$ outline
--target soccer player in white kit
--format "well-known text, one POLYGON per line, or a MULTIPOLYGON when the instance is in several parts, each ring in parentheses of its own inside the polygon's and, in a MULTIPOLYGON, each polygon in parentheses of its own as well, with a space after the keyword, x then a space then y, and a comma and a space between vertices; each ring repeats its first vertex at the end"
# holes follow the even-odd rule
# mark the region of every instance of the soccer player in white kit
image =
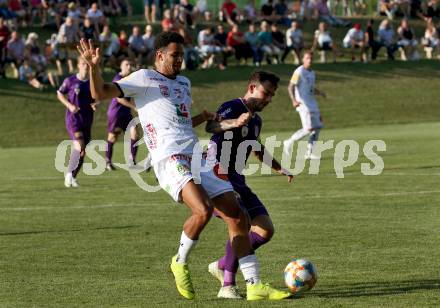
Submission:
POLYGON ((299 114, 302 124, 302 128, 297 131, 288 139, 283 142, 284 146, 284 152, 289 155, 291 154, 294 142, 295 142, 307 136, 309 136, 307 151, 305 155, 305 159, 319 159, 319 157, 313 154, 313 149, 315 144, 318 139, 320 131, 323 127, 323 125, 319 109, 317 102, 314 94, 326 97, 326 95, 323 91, 319 91, 315 86, 316 77, 314 72, 311 68, 313 56, 312 52, 309 51, 303 54, 303 64, 296 69, 293 74, 288 87, 288 92, 293 106, 299 114))
POLYGON ((153 167, 160 185, 177 202, 183 202, 191 211, 191 215, 184 224, 177 254, 172 258, 171 267, 179 294, 188 299, 193 299, 195 294, 187 263, 188 256, 213 213, 213 207, 227 225, 231 242, 234 250, 239 257, 240 268, 247 283, 247 300, 272 299, 276 300, 289 297, 290 293, 277 290, 261 282, 259 276, 259 265, 251 246, 248 234, 246 217, 240 208, 229 181, 223 179, 212 169, 200 173, 201 185, 196 183, 191 166, 194 147, 198 140, 192 128, 208 120, 214 120, 215 114, 204 111, 201 115, 191 117, 191 84, 187 78, 179 75, 184 55, 183 37, 173 32, 162 32, 156 37, 155 46, 156 53, 154 70, 148 69, 141 69, 114 83, 104 83, 99 66, 101 58, 99 47, 95 49, 90 41, 81 40, 78 50, 88 63, 92 97, 98 97, 103 100, 114 97, 132 97, 136 105, 148 149, 151 154, 153 167))

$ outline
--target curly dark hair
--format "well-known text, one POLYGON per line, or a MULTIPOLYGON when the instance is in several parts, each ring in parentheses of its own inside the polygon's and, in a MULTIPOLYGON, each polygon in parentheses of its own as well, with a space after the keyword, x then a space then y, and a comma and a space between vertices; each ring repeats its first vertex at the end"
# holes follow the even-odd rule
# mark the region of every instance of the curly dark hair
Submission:
POLYGON ((184 42, 184 38, 179 34, 175 32, 162 32, 156 36, 155 42, 155 46, 154 46, 156 51, 165 48, 171 43, 183 44, 184 42))

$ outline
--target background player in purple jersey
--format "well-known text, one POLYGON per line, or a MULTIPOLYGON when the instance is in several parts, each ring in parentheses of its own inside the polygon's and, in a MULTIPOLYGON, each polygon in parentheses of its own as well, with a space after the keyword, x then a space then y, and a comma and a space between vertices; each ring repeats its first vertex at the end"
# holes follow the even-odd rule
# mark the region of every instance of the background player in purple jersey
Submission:
MULTIPOLYGON (((236 193, 238 193, 241 205, 246 211, 249 217, 251 225, 249 235, 253 249, 256 249, 270 240, 274 232, 274 227, 265 206, 246 184, 242 171, 251 152, 253 152, 260 161, 267 164, 278 173, 288 177, 288 182, 292 181, 293 177, 289 172, 281 167, 280 163, 271 156, 260 142, 259 137, 262 125, 262 119, 256 112, 262 111, 271 101, 277 89, 279 78, 272 73, 261 71, 256 71, 250 77, 247 91, 243 98, 239 98, 223 103, 218 110, 217 113, 221 120, 220 122, 208 121, 206 128, 207 132, 214 133, 208 151, 208 156, 215 155, 217 160, 225 171, 236 193), (228 143, 232 143, 225 152, 221 148, 228 143)), ((209 272, 221 281, 222 286, 217 297, 228 298, 241 298, 236 286, 235 277, 238 267, 238 261, 231 247, 230 240, 226 245, 226 255, 219 260, 209 265, 209 272)))
MULTIPOLYGON (((107 140, 106 163, 107 161, 106 170, 116 170, 112 163, 113 148, 114 144, 117 140, 119 135, 128 128, 128 125, 132 119, 131 110, 136 111, 136 107, 133 101, 129 98, 116 98, 115 96, 112 100, 108 108, 107 114, 108 120, 108 135, 107 140)), ((131 149, 131 160, 128 165, 134 165, 137 151, 137 146, 134 146, 138 140, 138 136, 135 125, 130 127, 131 149)), ((120 71, 113 79, 113 83, 127 76, 131 73, 131 65, 129 60, 122 60, 120 67, 120 71)))
POLYGON ((88 77, 88 66, 84 59, 79 56, 77 67, 79 73, 66 78, 57 92, 57 96, 59 100, 66 108, 66 114, 65 119, 67 132, 73 142, 73 146, 70 157, 67 172, 65 175, 65 187, 79 187, 78 182, 76 180, 77 175, 83 163, 86 145, 91 141, 91 131, 93 119, 93 115, 97 102, 92 98, 90 90, 90 83, 88 77))

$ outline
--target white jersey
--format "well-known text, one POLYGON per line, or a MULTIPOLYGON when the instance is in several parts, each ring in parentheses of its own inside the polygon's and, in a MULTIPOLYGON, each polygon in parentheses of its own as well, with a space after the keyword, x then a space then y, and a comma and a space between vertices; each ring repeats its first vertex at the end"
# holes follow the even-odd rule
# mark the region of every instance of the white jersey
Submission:
POLYGON ((146 69, 141 69, 118 81, 117 82, 123 93, 124 97, 132 97, 136 105, 139 117, 144 133, 144 138, 152 158, 153 163, 166 159, 175 154, 181 154, 192 155, 195 144, 198 140, 192 126, 191 113, 190 111, 192 102, 190 81, 185 77, 179 75, 176 79, 170 79, 154 70, 146 69))
POLYGON ((356 42, 360 42, 364 40, 364 34, 362 30, 358 30, 354 28, 351 28, 347 33, 343 40, 343 42, 345 45, 349 45, 350 44, 352 40, 356 42))
POLYGON ((293 74, 290 82, 295 85, 295 100, 301 103, 299 108, 303 109, 304 108, 311 112, 315 112, 319 111, 318 105, 315 98, 314 94, 315 86, 315 75, 314 71, 305 69, 303 65, 302 65, 296 69, 293 74))

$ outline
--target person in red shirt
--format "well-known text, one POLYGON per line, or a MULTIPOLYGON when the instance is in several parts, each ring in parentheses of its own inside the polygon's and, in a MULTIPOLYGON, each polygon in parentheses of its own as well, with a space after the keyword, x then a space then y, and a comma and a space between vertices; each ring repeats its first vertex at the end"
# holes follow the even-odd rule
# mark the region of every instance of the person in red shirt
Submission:
POLYGON ((10 35, 10 31, 8 27, 6 25, 3 17, 0 17, 0 77, 5 78, 6 78, 5 70, 7 51, 7 43, 9 39, 10 35))
POLYGON ((239 63, 241 59, 245 59, 245 61, 253 56, 253 53, 242 32, 241 33, 237 24, 234 24, 231 31, 228 33, 227 40, 227 45, 232 48, 233 48, 235 53, 235 57, 239 63))
POLYGON ((225 0, 222 5, 221 10, 221 18, 220 18, 224 23, 225 21, 232 26, 233 24, 237 22, 238 17, 240 13, 237 6, 233 1, 229 0, 225 0))

